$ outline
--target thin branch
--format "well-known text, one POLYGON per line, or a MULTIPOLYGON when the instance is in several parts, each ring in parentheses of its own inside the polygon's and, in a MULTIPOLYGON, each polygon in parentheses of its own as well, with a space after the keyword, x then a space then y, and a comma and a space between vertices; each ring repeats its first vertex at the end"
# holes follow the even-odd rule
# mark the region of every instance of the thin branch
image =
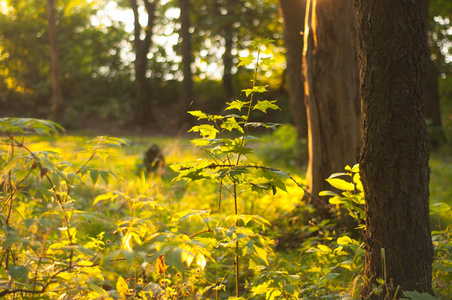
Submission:
MULTIPOLYGON (((73 246, 74 245, 72 236, 70 232, 70 229, 69 220, 66 214, 66 210, 63 205, 64 203, 63 199, 62 199, 60 194, 57 192, 56 188, 48 174, 48 172, 43 172, 43 168, 41 163, 39 157, 28 148, 22 143, 20 145, 17 141, 13 140, 18 144, 16 145, 22 148, 29 153, 36 160, 36 164, 39 169, 40 169, 42 176, 45 176, 48 182, 49 182, 54 195, 55 195, 58 203, 65 214, 64 215, 64 220, 66 223, 67 230, 68 234, 68 239, 71 246, 73 246)), ((72 263, 73 257, 73 249, 71 248, 70 260, 70 264, 72 263)))
POLYGON ((204 233, 208 233, 213 232, 213 230, 209 228, 209 229, 204 230, 193 234, 188 237, 191 238, 192 238, 204 233))
MULTIPOLYGON (((319 201, 327 206, 328 206, 330 210, 332 206, 328 204, 317 196, 307 191, 305 187, 303 186, 298 182, 289 174, 281 170, 274 168, 264 166, 256 165, 243 165, 221 164, 215 164, 213 163, 205 167, 207 169, 216 169, 221 168, 219 169, 230 168, 243 168, 258 169, 265 170, 273 172, 279 172, 283 173, 307 194, 317 201, 319 201)), ((192 168, 193 167, 183 167, 179 169, 179 171, 188 170, 192 168)))
POLYGON ((42 289, 38 291, 32 290, 21 289, 5 290, 1 292, 0 293, 0 298, 5 296, 9 294, 20 293, 37 294, 41 294, 46 292, 46 290, 51 283, 51 282, 55 277, 64 272, 66 272, 79 267, 88 268, 98 266, 98 264, 93 264, 89 266, 83 265, 72 265, 57 272, 50 277, 47 282, 42 288, 42 289))
MULTIPOLYGON (((33 291, 37 290, 36 289, 37 280, 38 276, 38 271, 41 263, 44 256, 44 253, 48 237, 49 237, 51 229, 50 231, 49 229, 46 235, 42 244, 41 251, 35 271, 35 275, 33 285, 33 291)), ((32 300, 34 299, 34 293, 32 296, 32 300)))

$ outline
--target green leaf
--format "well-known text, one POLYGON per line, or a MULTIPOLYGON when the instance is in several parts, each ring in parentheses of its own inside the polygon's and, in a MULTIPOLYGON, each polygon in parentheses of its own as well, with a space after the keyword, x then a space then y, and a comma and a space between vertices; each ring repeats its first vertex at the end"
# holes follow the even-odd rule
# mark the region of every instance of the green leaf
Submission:
POLYGON ((63 127, 58 124, 51 121, 28 118, 0 118, 0 131, 6 131, 14 133, 34 132, 40 135, 44 135, 57 134, 59 130, 64 131, 63 127))
POLYGON ((336 178, 332 178, 330 179, 326 179, 326 181, 332 185, 334 187, 340 190, 348 191, 352 191, 354 190, 354 186, 353 184, 342 179, 336 178))
POLYGON ((121 276, 119 276, 116 285, 116 289, 122 299, 127 299, 127 295, 129 294, 129 288, 127 283, 123 277, 121 276))
POLYGON ((269 300, 278 299, 278 298, 282 293, 282 292, 275 288, 273 288, 267 292, 266 295, 266 299, 269 300))
POLYGON ((277 105, 273 104, 277 101, 276 100, 272 101, 265 100, 261 101, 258 101, 256 105, 254 105, 253 110, 259 110, 265 113, 266 113, 267 109, 280 110, 280 109, 277 105))
POLYGON ((287 178, 289 176, 284 172, 276 170, 264 170, 264 177, 271 180, 271 184, 274 195, 276 192, 275 187, 287 192, 286 186, 282 180, 283 178, 287 178))
POLYGON ((276 195, 277 191, 275 185, 271 184, 271 188, 272 188, 273 195, 276 195))
POLYGON ((349 173, 345 173, 341 172, 339 173, 335 173, 331 174, 328 178, 329 179, 335 178, 341 176, 347 176, 351 174, 349 173))
POLYGON ((37 189, 42 195, 45 199, 50 200, 53 196, 54 198, 54 193, 52 192, 48 189, 44 187, 37 187, 37 189))
POLYGON ((70 173, 67 173, 67 181, 72 184, 73 184, 75 179, 78 178, 76 179, 81 179, 77 176, 78 175, 72 172, 68 172, 70 173))
POLYGON ((93 170, 90 170, 90 177, 94 185, 95 184, 96 184, 97 181, 99 176, 99 171, 95 169, 91 169, 93 170))
POLYGON ((229 110, 236 109, 240 111, 241 111, 242 107, 250 103, 249 101, 245 102, 238 100, 237 100, 230 102, 226 103, 229 105, 225 108, 225 110, 229 110))
POLYGON ((352 243, 352 239, 350 237, 346 236, 342 236, 337 239, 337 244, 340 245, 346 245, 352 243))
POLYGON ((325 277, 325 278, 327 281, 331 281, 343 275, 340 273, 336 273, 330 272, 332 273, 328 273, 325 277))
POLYGON ((200 147, 205 147, 211 144, 213 140, 204 138, 199 138, 197 139, 192 139, 190 142, 194 145, 200 147))
POLYGON ((223 128, 229 131, 231 131, 235 129, 242 133, 244 133, 244 131, 242 127, 238 124, 235 118, 231 117, 232 118, 228 118, 221 126, 221 128, 223 128))
POLYGON ((177 213, 171 218, 177 222, 179 222, 186 219, 190 220, 193 216, 198 216, 204 219, 208 217, 210 213, 210 210, 194 210, 191 209, 177 213))
POLYGON ((430 214, 439 213, 445 212, 450 210, 451 208, 448 204, 440 202, 439 203, 435 203, 430 205, 430 214))
MULTIPOLYGON (((108 297, 108 295, 107 291, 106 291, 100 287, 93 283, 88 283, 88 287, 91 288, 89 289, 95 292, 101 296, 105 297, 108 297)), ((105 298, 107 299, 109 298, 105 298)))
POLYGON ((353 181, 355 184, 357 190, 362 191, 363 191, 363 186, 360 178, 360 174, 359 173, 355 173, 353 176, 353 181))
POLYGON ((109 180, 109 177, 111 173, 106 171, 99 171, 99 173, 101 177, 105 182, 106 183, 108 184, 109 180))
POLYGON ((207 119, 208 117, 208 115, 198 110, 196 111, 188 111, 188 113, 198 118, 198 120, 203 119, 207 119))
POLYGON ((347 202, 343 200, 339 197, 333 197, 329 199, 329 203, 332 204, 343 204, 347 202))
POLYGON ((296 286, 291 284, 284 284, 283 287, 284 291, 285 291, 290 294, 293 295, 296 291, 296 286))
POLYGON ((318 250, 319 248, 322 252, 323 253, 331 253, 332 251, 330 247, 329 249, 329 247, 325 245, 319 244, 318 246, 317 244, 318 250))
POLYGON ((247 98, 250 94, 255 93, 263 93, 267 91, 266 86, 255 86, 251 89, 243 89, 242 92, 245 92, 247 98))
POLYGON ((352 261, 344 261, 340 263, 339 266, 348 270, 351 271, 351 270, 353 263, 352 261))
POLYGON ((205 124, 203 125, 195 126, 190 129, 189 132, 198 132, 202 135, 201 136, 209 138, 214 139, 216 138, 216 134, 219 132, 214 126, 205 124))
POLYGON ((254 152, 254 150, 253 148, 238 146, 240 145, 235 145, 231 146, 226 146, 220 147, 220 151, 218 152, 225 153, 229 153, 240 154, 245 155, 254 152))
POLYGON ((20 266, 11 266, 8 268, 8 272, 11 277, 16 280, 24 280, 28 279, 29 270, 27 267, 18 265, 20 266))
POLYGON ((114 194, 110 192, 107 193, 103 194, 96 197, 93 203, 93 205, 94 205, 99 202, 105 200, 111 199, 111 202, 119 196, 119 194, 114 194))
POLYGON ((269 265, 267 258, 267 252, 266 250, 255 245, 253 245, 253 249, 257 257, 264 261, 266 265, 269 265))
POLYGON ((339 195, 331 191, 321 191, 319 194, 319 196, 328 196, 339 197, 339 195))
POLYGON ((252 288, 251 290, 255 296, 256 295, 257 295, 266 293, 269 289, 269 283, 267 282, 265 282, 261 284, 252 288))
POLYGON ((272 57, 264 57, 260 59, 261 61, 260 65, 267 67, 272 65, 277 61, 272 57))
POLYGON ((249 122, 245 125, 256 128, 259 127, 270 128, 275 131, 278 129, 276 128, 282 124, 277 123, 261 122, 249 122))
POLYGON ((185 265, 183 261, 182 260, 182 252, 183 250, 179 248, 174 248, 165 255, 165 261, 167 264, 172 266, 182 272, 185 271, 185 265))
POLYGON ((196 264, 201 267, 201 268, 203 271, 206 265, 206 259, 204 255, 199 253, 196 256, 196 264))
POLYGON ((245 65, 246 67, 246 65, 250 65, 254 62, 255 58, 252 54, 251 54, 246 57, 239 57, 240 62, 239 63, 237 66, 238 67, 245 65))

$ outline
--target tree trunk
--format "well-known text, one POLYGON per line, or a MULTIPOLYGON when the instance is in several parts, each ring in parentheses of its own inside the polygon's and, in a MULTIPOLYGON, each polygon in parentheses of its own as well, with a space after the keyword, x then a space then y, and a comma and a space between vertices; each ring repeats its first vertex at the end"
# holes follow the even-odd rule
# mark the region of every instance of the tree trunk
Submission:
POLYGON ((237 4, 237 0, 227 0, 226 5, 227 13, 225 17, 226 18, 224 26, 224 41, 225 51, 223 55, 223 63, 224 67, 223 78, 223 97, 224 101, 230 101, 233 95, 232 73, 233 61, 232 51, 233 47, 233 39, 234 33, 233 22, 235 17, 235 9, 237 4))
POLYGON ((443 129, 441 117, 440 100, 438 81, 439 72, 434 62, 431 60, 428 54, 426 65, 426 79, 424 87, 424 109, 425 117, 429 123, 430 133, 430 144, 433 149, 437 148, 446 142, 446 137, 443 129))
MULTIPOLYGON (((353 0, 307 0, 306 21, 304 36, 304 58, 303 62, 307 108, 309 147, 309 161, 307 175, 308 192, 317 196, 321 190, 332 189, 324 182, 332 173, 339 172, 347 165, 353 166, 357 161, 360 146, 359 133, 359 118, 360 114, 358 80, 358 63, 356 47, 356 19, 353 7, 353 0)), ((327 206, 321 202, 314 200, 313 204, 317 209, 320 216, 327 214, 327 206)))
POLYGON ((155 14, 156 2, 152 3, 148 0, 144 0, 144 5, 148 16, 147 25, 144 30, 145 34, 144 38, 141 39, 142 28, 139 21, 138 5, 136 0, 130 0, 130 5, 134 14, 134 40, 135 60, 134 64, 135 68, 135 91, 136 95, 135 116, 134 122, 141 126, 145 126, 155 122, 152 106, 152 88, 146 75, 148 64, 147 56, 152 44, 152 34, 155 18, 155 14))
POLYGON ((193 85, 192 76, 191 66, 192 60, 192 47, 190 29, 190 0, 179 0, 179 6, 181 11, 180 16, 181 27, 182 47, 183 80, 183 88, 181 97, 180 102, 180 109, 181 107, 180 117, 181 123, 185 123, 187 120, 187 111, 189 108, 192 96, 193 85))
MULTIPOLYGON (((438 80, 439 73, 434 62, 430 58, 430 52, 428 49, 427 56, 426 76, 424 88, 424 109, 425 117, 429 123, 431 137, 430 138, 431 147, 434 149, 446 142, 446 137, 442 125, 440 105, 440 98, 438 80)), ((422 0, 421 8, 422 10, 422 16, 427 29, 428 30, 430 22, 430 17, 429 10, 430 0, 422 0)))
POLYGON ((49 42, 50 46, 51 66, 51 73, 52 87, 53 97, 51 114, 51 118, 55 121, 60 121, 61 117, 62 110, 63 104, 63 97, 60 83, 59 74, 59 62, 58 47, 55 24, 55 13, 54 15, 55 7, 54 0, 47 0, 47 10, 48 30, 49 42))
POLYGON ((401 291, 415 290, 421 292, 431 292, 433 248, 431 238, 429 222, 429 165, 429 139, 423 113, 423 92, 425 72, 425 63, 427 47, 425 30, 421 15, 420 0, 403 1, 397 0, 381 0, 377 1, 357 0, 356 5, 359 28, 359 59, 361 67, 361 93, 363 118, 362 125, 362 148, 360 160, 360 171, 366 200, 365 275, 371 280, 364 284, 363 297, 369 296, 372 291, 372 283, 378 285, 376 280, 380 278, 386 280, 389 296, 385 287, 382 296, 371 295, 370 299, 392 299, 398 286, 401 286, 396 298, 401 297, 401 291), (385 256, 381 257, 383 248, 385 256))
POLYGON ((293 120, 297 133, 299 139, 303 139, 307 138, 307 121, 304 89, 302 76, 303 44, 303 38, 302 34, 304 29, 304 22, 306 7, 306 0, 279 0, 281 12, 284 20, 284 41, 286 49, 287 73, 289 101, 293 120))

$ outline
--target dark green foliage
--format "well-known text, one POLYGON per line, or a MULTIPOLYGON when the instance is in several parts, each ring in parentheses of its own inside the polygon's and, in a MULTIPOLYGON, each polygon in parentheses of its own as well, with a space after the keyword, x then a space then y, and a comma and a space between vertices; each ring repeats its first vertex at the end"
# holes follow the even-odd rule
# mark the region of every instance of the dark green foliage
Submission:
MULTIPOLYGON (((113 26, 95 27, 89 23, 95 11, 92 6, 83 2, 75 4, 67 0, 56 7, 57 37, 59 43, 61 82, 64 102, 68 115, 62 119, 74 127, 80 127, 74 115, 81 117, 88 117, 94 113, 104 112, 104 117, 119 115, 119 111, 106 110, 119 102, 123 111, 122 102, 126 102, 130 88, 130 70, 123 60, 123 43, 128 37, 122 26, 113 26)), ((50 109, 51 88, 49 79, 50 67, 50 55, 48 43, 45 2, 26 0, 10 2, 11 8, 8 12, 0 13, 0 29, 2 56, 1 60, 3 72, 0 72, 0 90, 3 116, 21 116, 46 117, 50 109)))

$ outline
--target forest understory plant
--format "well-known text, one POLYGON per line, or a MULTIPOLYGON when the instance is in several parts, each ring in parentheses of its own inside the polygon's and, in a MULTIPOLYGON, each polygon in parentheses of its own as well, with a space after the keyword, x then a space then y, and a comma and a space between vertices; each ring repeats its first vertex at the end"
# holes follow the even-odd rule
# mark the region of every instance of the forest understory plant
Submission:
POLYGON ((229 195, 232 200, 233 215, 225 218, 228 222, 233 221, 233 226, 228 228, 232 234, 227 243, 222 243, 222 246, 234 255, 235 297, 240 300, 247 288, 241 280, 241 264, 248 257, 254 266, 247 266, 252 269, 268 266, 268 257, 274 255, 271 246, 272 242, 249 225, 254 223, 261 226, 261 231, 271 224, 259 215, 244 215, 240 213, 239 200, 240 195, 249 189, 254 192, 261 193, 265 191, 272 191, 274 195, 278 189, 286 190, 283 180, 291 176, 277 169, 259 165, 250 156, 254 149, 247 144, 259 141, 258 137, 250 135, 250 129, 259 127, 275 129, 279 124, 263 122, 251 122, 252 112, 257 110, 266 113, 268 109, 280 109, 273 101, 255 99, 267 91, 266 87, 258 84, 258 75, 262 67, 267 67, 274 61, 269 57, 262 57, 262 50, 273 41, 269 40, 259 40, 252 43, 252 49, 247 57, 241 58, 238 66, 254 64, 254 77, 251 88, 242 90, 248 100, 244 101, 238 100, 227 103, 226 111, 233 110, 239 113, 224 115, 210 115, 197 110, 188 112, 200 120, 204 120, 208 123, 195 126, 188 131, 200 132, 201 138, 192 140, 193 144, 204 151, 209 158, 198 160, 194 162, 174 165, 173 168, 180 174, 174 180, 197 181, 201 180, 214 181, 218 183, 218 211, 220 215, 229 195))
MULTIPOLYGON (((82 184, 84 179, 93 171, 87 166, 94 156, 107 156, 111 153, 107 146, 120 146, 123 142, 116 138, 99 137, 94 143, 85 162, 80 165, 74 165, 53 151, 33 150, 25 141, 27 135, 34 134, 48 135, 58 133, 62 128, 54 122, 31 119, 5 118, 0 120, 1 132, 5 135, 2 139, 1 150, 0 171, 2 192, 0 200, 1 246, 0 275, 2 279, 0 297, 9 297, 19 294, 22 298, 41 299, 45 295, 50 298, 63 295, 89 294, 84 286, 88 286, 100 281, 103 277, 97 258, 104 248, 103 234, 81 240, 77 235, 79 215, 84 213, 76 209, 77 199, 73 192, 74 185, 82 184)), ((100 171, 105 181, 111 174, 107 171, 100 171)))
MULTIPOLYGON (((203 156, 189 162, 172 164, 172 168, 179 173, 173 180, 144 172, 125 178, 114 174, 103 160, 112 158, 126 142, 117 138, 99 137, 91 141, 81 150, 75 150, 84 160, 70 161, 57 151, 46 150, 30 141, 37 135, 57 134, 61 127, 49 121, 10 118, 0 119, 2 138, 0 158, 1 189, 0 194, 0 295, 8 299, 271 299, 358 299, 363 281, 364 250, 360 235, 364 230, 364 200, 358 165, 345 168, 344 172, 331 175, 327 180, 336 190, 323 192, 319 195, 329 197, 328 205, 333 213, 350 215, 355 221, 354 231, 341 232, 327 220, 313 220, 299 229, 308 233, 304 242, 294 249, 275 250, 275 236, 271 234, 271 218, 279 218, 274 214, 253 213, 265 197, 272 196, 281 201, 292 195, 277 192, 304 188, 296 176, 262 164, 254 154, 254 146, 262 139, 251 133, 254 128, 276 129, 278 124, 252 121, 270 109, 278 110, 275 101, 263 100, 267 88, 259 83, 258 73, 273 61, 263 53, 272 40, 254 41, 249 57, 241 58, 240 66, 253 64, 255 76, 251 88, 242 90, 247 99, 227 102, 226 115, 210 115, 197 110, 189 113, 205 123, 194 126, 190 131, 200 133, 201 137, 193 140, 191 144, 202 150, 203 156)), ((450 295, 450 271, 452 264, 450 228, 438 228, 433 234, 435 249, 434 280, 437 295, 450 295)), ((448 212, 451 207, 443 202, 431 205, 432 215, 448 212)), ((389 287, 387 278, 382 278, 372 292, 377 294, 389 287)), ((415 292, 404 292, 407 299, 433 299, 415 292)), ((310 207, 306 206, 306 214, 311 213, 310 207)))

